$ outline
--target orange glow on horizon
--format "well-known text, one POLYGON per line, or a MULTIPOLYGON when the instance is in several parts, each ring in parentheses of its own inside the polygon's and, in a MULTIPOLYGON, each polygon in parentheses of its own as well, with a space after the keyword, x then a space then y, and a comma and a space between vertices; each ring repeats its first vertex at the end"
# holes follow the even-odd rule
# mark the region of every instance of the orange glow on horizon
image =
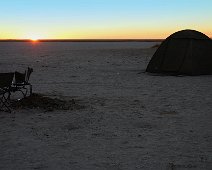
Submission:
POLYGON ((38 42, 38 39, 29 39, 34 43, 38 42))
POLYGON ((36 29, 33 33, 28 31, 17 32, 13 32, 13 34, 11 34, 12 31, 0 36, 0 39, 27 39, 31 41, 32 42, 38 42, 39 40, 46 39, 164 39, 166 38, 175 32, 185 29, 193 29, 201 32, 205 34, 211 38, 212 36, 211 31, 208 29, 201 28, 185 27, 180 27, 176 28, 174 27, 170 27, 164 28, 164 27, 156 29, 149 27, 145 28, 135 27, 126 27, 122 28, 120 25, 120 27, 108 29, 105 32, 105 29, 91 28, 87 28, 87 30, 80 28, 71 30, 67 28, 62 30, 63 31, 52 30, 46 31, 45 29, 41 31, 36 29))

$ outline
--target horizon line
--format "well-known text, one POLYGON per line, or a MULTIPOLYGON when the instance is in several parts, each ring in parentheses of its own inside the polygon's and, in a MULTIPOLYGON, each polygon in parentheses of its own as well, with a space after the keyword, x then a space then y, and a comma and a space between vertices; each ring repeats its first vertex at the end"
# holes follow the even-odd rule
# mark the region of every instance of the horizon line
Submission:
POLYGON ((34 40, 30 39, 0 39, 0 42, 160 42, 164 40, 165 39, 153 39, 149 38, 151 39, 38 39, 34 40))

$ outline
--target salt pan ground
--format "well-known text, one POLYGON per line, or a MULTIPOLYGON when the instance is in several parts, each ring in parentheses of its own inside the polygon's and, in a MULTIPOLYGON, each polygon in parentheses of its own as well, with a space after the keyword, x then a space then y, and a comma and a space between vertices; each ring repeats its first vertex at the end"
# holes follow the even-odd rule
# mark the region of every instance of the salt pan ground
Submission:
MULTIPOLYGON (((47 169, 100 170, 159 169, 183 169, 206 170, 212 170, 212 76, 165 76, 148 74, 144 72, 148 62, 156 49, 151 47, 157 43, 152 42, 80 43, 17 43, 0 43, 0 72, 22 71, 29 66, 34 69, 31 78, 34 93, 39 93, 52 99, 56 98, 64 101, 73 100, 83 107, 78 109, 62 110, 58 109, 48 110, 37 108, 32 109, 26 108, 13 109, 12 113, 0 112, 0 169, 19 169, 23 170, 34 169, 47 169)), ((13 94, 13 98, 21 97, 21 94, 13 94)))

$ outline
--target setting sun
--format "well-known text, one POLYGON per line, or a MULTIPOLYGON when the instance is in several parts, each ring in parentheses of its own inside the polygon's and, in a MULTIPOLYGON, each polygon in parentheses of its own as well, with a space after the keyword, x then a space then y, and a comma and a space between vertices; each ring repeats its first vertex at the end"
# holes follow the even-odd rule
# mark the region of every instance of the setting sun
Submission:
POLYGON ((27 38, 34 42, 36 42, 41 38, 38 36, 29 36, 29 38, 27 38))
POLYGON ((38 41, 43 38, 42 37, 42 36, 34 33, 33 35, 32 33, 24 36, 26 40, 27 39, 28 39, 34 42, 38 41))
POLYGON ((36 38, 31 38, 31 41, 38 41, 38 39, 36 38))

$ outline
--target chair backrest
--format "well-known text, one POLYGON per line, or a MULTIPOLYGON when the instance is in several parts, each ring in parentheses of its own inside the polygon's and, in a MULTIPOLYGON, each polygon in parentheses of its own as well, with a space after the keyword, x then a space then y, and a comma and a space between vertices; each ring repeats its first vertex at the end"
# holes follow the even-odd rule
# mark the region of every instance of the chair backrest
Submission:
POLYGON ((25 70, 25 73, 21 73, 16 71, 15 74, 15 83, 19 84, 24 83, 25 83, 26 72, 25 70))
POLYGON ((15 73, 0 73, 0 88, 7 88, 11 86, 13 80, 14 74, 15 73))
POLYGON ((23 73, 17 72, 16 70, 15 75, 15 84, 23 84, 28 83, 30 76, 33 71, 33 69, 28 67, 28 69, 23 73))
POLYGON ((28 83, 30 76, 33 71, 33 69, 29 67, 28 68, 26 72, 25 82, 28 83))

